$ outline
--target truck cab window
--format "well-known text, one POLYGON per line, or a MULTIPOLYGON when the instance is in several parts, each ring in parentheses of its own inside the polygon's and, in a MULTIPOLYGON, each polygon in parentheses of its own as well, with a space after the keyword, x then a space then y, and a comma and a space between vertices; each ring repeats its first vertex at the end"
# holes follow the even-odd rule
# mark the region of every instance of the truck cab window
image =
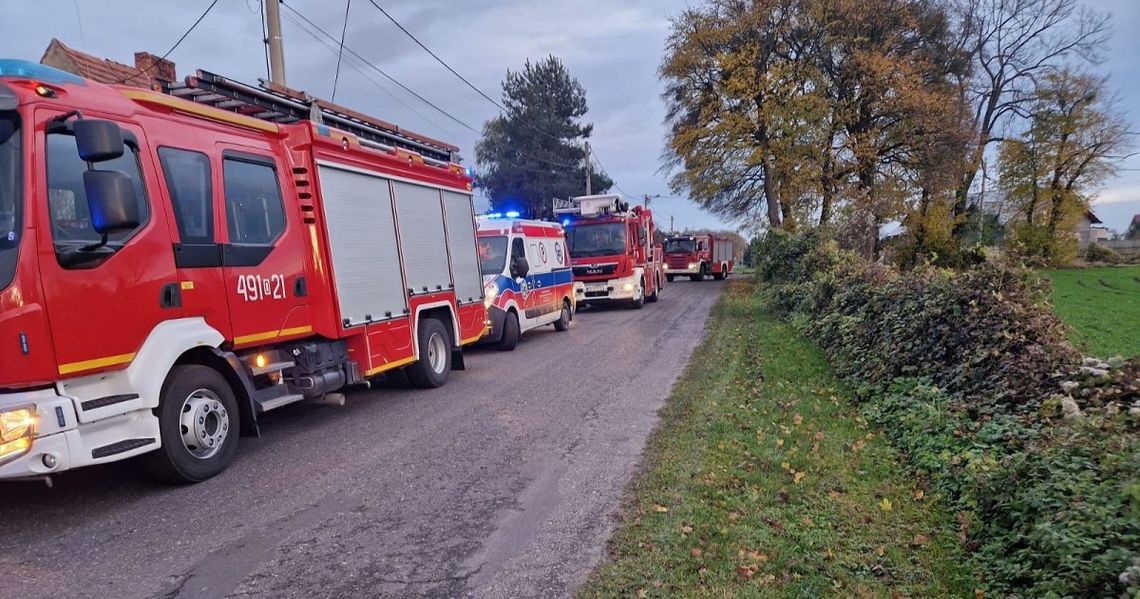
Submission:
POLYGON ((208 155, 198 152, 165 147, 158 150, 160 160, 172 203, 180 237, 181 243, 210 243, 214 242, 212 188, 210 163, 208 155))
POLYGON ((23 164, 20 121, 15 112, 0 112, 0 288, 5 288, 12 282, 15 272, 18 248, 22 228, 23 164))
POLYGON ((224 189, 229 237, 232 244, 272 245, 284 231, 286 222, 282 197, 275 168, 267 164, 232 158, 226 158, 223 163, 224 189))
MULTIPOLYGON (((99 242, 102 236, 93 229, 82 175, 89 167, 79 156, 74 136, 65 132, 47 134, 47 171, 48 207, 53 239, 58 253, 99 242)), ((136 199, 139 203, 140 226, 134 230, 112 233, 108 238, 108 248, 117 249, 149 221, 149 208, 145 191, 141 178, 137 149, 129 141, 122 157, 98 163, 97 169, 118 171, 127 175, 133 182, 136 199)))

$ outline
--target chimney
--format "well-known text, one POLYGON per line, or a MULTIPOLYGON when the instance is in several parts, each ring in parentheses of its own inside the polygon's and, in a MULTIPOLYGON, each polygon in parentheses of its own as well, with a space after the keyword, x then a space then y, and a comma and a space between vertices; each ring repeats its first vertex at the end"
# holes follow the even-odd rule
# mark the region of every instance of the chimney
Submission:
POLYGON ((136 52, 134 55, 136 69, 140 70, 146 78, 151 79, 159 80, 170 83, 177 80, 177 76, 174 63, 147 52, 136 52))

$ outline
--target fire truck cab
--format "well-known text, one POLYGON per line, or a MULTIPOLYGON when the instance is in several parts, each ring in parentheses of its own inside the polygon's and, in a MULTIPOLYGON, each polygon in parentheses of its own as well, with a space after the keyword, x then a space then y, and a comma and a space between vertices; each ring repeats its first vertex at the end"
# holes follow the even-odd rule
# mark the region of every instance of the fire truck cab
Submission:
POLYGON ((663 282, 658 253, 654 246, 655 225, 651 211, 640 206, 630 207, 619 194, 574 197, 566 201, 556 200, 554 212, 566 229, 568 246, 575 280, 582 283, 579 301, 589 303, 622 302, 640 310, 646 302, 657 302, 663 282))
POLYGON ((551 325, 560 333, 569 330, 576 306, 573 277, 563 229, 558 223, 519 219, 515 216, 494 214, 478 218, 478 243, 486 296, 490 302, 489 317, 492 325, 483 342, 497 343, 499 350, 514 350, 523 332, 542 326, 551 325))
POLYGON ((39 477, 78 467, 142 456, 149 471, 166 481, 197 482, 222 471, 236 455, 239 434, 257 434, 257 415, 295 402, 320 397, 389 370, 403 367, 420 387, 442 386, 450 369, 462 367, 461 347, 479 340, 486 328, 486 309, 476 253, 470 178, 453 159, 456 148, 289 90, 250 87, 204 72, 161 92, 100 84, 35 63, 0 59, 0 479, 39 477))

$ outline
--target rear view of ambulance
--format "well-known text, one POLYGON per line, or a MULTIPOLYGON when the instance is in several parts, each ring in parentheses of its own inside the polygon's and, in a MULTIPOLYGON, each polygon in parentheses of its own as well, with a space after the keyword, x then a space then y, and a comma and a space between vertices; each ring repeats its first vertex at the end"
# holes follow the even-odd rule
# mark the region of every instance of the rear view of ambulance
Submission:
POLYGON ((564 230, 556 223, 489 215, 478 219, 478 246, 492 329, 483 341, 496 343, 501 350, 513 350, 524 332, 541 326, 552 325, 559 331, 567 331, 575 310, 573 275, 567 250, 564 230))

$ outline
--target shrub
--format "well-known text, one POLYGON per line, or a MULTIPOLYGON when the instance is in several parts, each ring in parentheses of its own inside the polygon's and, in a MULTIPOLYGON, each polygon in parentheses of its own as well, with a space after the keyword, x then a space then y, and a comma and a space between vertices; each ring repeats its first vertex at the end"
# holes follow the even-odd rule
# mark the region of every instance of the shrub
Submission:
POLYGON ((1086 250, 1085 259, 1089 262, 1098 262, 1112 264, 1118 264, 1122 262, 1122 258, 1120 254, 1111 248, 1095 243, 1090 243, 1086 250))
POLYGON ((963 271, 923 268, 906 273, 853 258, 822 235, 774 234, 756 242, 768 306, 788 316, 826 350, 836 371, 859 386, 866 413, 959 510, 963 537, 981 570, 1000 594, 1018 596, 1117 596, 1134 583, 1131 572, 1140 550, 1140 359, 1085 370, 1046 302, 1048 284, 1010 267, 986 264, 963 271))

